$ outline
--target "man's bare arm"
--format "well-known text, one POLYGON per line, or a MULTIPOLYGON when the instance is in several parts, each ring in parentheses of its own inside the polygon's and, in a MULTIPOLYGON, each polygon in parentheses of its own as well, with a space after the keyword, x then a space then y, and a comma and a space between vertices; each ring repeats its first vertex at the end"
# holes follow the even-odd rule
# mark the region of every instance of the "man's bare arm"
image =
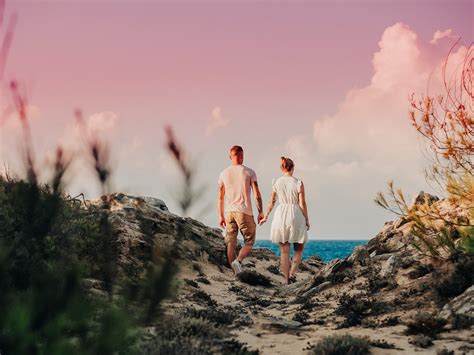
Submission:
POLYGON ((254 193, 258 211, 259 213, 259 215, 263 213, 263 204, 261 194, 258 185, 257 181, 254 181, 252 184, 253 191, 254 193))
POLYGON ((225 227, 225 225, 224 206, 225 189, 224 185, 222 185, 219 187, 218 194, 218 207, 219 221, 219 225, 223 227, 225 227))

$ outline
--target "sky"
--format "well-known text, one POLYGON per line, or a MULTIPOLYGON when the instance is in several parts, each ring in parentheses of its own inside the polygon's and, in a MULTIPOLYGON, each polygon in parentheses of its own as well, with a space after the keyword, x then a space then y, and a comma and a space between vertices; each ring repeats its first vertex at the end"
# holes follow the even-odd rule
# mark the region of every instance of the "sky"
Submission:
MULTIPOLYGON (((172 126, 179 142, 196 168, 197 182, 208 188, 189 214, 217 228, 217 176, 229 164, 228 149, 236 143, 244 147, 246 165, 255 169, 266 207, 270 195, 272 178, 280 175, 279 156, 289 156, 295 161, 295 175, 303 179, 306 189, 312 239, 368 239, 374 237, 386 222, 397 218, 374 203, 377 191, 386 191, 390 179, 412 199, 422 190, 439 195, 425 180, 422 170, 429 164, 423 153, 423 142, 409 122, 409 95, 443 94, 441 68, 451 47, 461 37, 450 58, 453 73, 473 39, 473 1, 390 1, 206 1, 144 1, 6 0, 6 15, 17 14, 18 18, 2 84, 1 106, 8 105, 6 82, 16 78, 28 94, 30 119, 37 162, 44 181, 48 179, 52 154, 59 143, 70 152, 80 149, 81 140, 74 118, 74 109, 81 108, 89 129, 110 143, 113 163, 113 191, 162 198, 173 212, 180 213, 172 194, 180 185, 179 169, 166 150, 165 125, 172 126)), ((0 121, 0 164, 21 176, 23 172, 21 164, 18 119, 11 115, 0 121)), ((98 197, 100 189, 85 161, 78 159, 67 176, 67 189, 72 194, 83 192, 90 198, 98 197)), ((257 239, 269 239, 269 223, 257 229, 257 239)), ((0 30, 3 39, 5 23, 0 30)))

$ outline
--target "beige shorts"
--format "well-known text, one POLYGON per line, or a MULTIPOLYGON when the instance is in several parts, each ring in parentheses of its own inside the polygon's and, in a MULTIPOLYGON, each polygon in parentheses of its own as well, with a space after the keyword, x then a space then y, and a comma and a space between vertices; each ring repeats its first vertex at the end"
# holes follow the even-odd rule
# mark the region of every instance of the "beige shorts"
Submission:
POLYGON ((231 243, 229 242, 237 243, 237 238, 239 229, 244 239, 245 244, 249 245, 253 245, 255 241, 256 235, 256 224, 253 216, 240 212, 231 211, 226 213, 225 217, 226 225, 226 234, 225 239, 226 243, 231 243))

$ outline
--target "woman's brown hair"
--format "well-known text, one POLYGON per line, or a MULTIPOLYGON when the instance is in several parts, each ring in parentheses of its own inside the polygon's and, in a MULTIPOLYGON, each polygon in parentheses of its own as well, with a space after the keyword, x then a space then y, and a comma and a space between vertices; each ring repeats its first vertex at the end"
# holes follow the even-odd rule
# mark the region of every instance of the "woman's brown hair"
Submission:
POLYGON ((290 170, 291 172, 294 168, 294 163, 292 159, 285 157, 282 156, 281 159, 281 168, 289 172, 290 170))

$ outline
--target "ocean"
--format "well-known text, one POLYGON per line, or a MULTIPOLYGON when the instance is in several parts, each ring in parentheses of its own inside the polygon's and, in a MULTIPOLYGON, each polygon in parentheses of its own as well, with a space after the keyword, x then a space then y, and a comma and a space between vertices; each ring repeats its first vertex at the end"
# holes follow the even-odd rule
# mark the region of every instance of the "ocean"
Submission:
MULTIPOLYGON (((303 253, 303 260, 311 256, 316 255, 320 256, 326 263, 337 258, 343 258, 351 254, 355 246, 367 244, 368 240, 311 240, 306 243, 303 253)), ((280 255, 279 245, 275 244, 268 240, 259 240, 257 239, 255 243, 255 248, 267 248, 272 250, 276 255, 280 255)), ((293 248, 291 248, 291 254, 293 254, 293 248)))

